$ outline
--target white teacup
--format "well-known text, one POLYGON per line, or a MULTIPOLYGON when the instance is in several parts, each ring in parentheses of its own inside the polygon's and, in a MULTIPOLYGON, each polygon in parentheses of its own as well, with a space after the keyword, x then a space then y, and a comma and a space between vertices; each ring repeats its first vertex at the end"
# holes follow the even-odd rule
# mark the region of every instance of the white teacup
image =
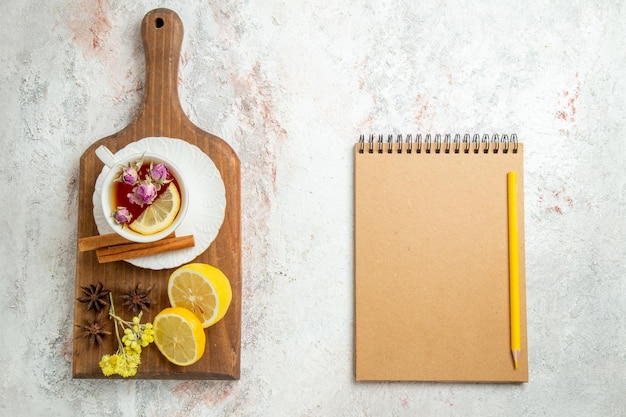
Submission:
POLYGON ((101 198, 103 214, 107 222, 112 229, 121 236, 131 241, 138 242, 151 242, 159 240, 169 235, 176 230, 183 220, 188 209, 189 203, 188 189, 184 178, 179 168, 169 159, 161 155, 148 152, 141 154, 135 154, 120 158, 113 154, 109 149, 104 146, 99 146, 95 152, 98 158, 109 168, 109 172, 106 174, 102 183, 101 198), (117 209, 114 203, 115 197, 113 196, 116 179, 120 178, 123 171, 127 166, 143 158, 144 165, 152 163, 156 165, 160 163, 165 165, 170 173, 176 180, 180 195, 181 203, 180 208, 173 222, 165 229, 152 234, 142 234, 133 230, 126 224, 121 224, 115 221, 114 215, 117 209))

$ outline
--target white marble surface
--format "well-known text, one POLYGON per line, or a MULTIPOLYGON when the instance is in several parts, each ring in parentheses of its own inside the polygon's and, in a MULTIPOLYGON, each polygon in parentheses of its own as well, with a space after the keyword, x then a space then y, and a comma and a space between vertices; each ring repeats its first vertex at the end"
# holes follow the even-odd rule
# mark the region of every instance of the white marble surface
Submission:
POLYGON ((0 349, 3 353, 0 404, 1 416, 529 416, 626 416, 626 221, 624 208, 626 152, 626 5, 620 1, 530 1, 511 6, 495 0, 467 2, 413 1, 224 1, 6 0, 0 19, 0 142, 2 146, 0 187, 5 214, 1 216, 0 349), (75 261, 78 158, 91 143, 124 127, 134 117, 142 96, 144 61, 138 26, 146 12, 157 7, 170 7, 181 16, 185 27, 179 89, 184 108, 196 124, 230 142, 242 161, 243 298, 241 380, 235 382, 71 380, 72 303, 75 261), (356 383, 353 375, 352 146, 360 133, 379 132, 516 132, 526 145, 525 183, 530 383, 522 385, 398 383, 356 383))

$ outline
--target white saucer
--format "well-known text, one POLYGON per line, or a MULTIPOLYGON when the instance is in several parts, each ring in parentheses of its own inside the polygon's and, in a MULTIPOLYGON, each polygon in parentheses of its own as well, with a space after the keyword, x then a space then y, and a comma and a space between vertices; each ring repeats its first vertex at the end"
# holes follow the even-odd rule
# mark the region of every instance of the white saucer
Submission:
MULTIPOLYGON (((198 147, 180 139, 161 137, 147 137, 132 143, 115 153, 120 158, 129 155, 146 152, 159 153, 163 154, 177 164, 183 175, 188 186, 190 199, 188 211, 183 221, 176 231, 176 236, 194 235, 195 246, 191 248, 131 259, 125 261, 131 264, 142 268, 158 270, 177 267, 190 261, 206 250, 216 237, 223 222, 226 204, 225 187, 219 171, 211 159, 198 147)), ((107 223, 102 212, 101 197, 102 183, 109 168, 105 166, 96 181, 94 194, 92 198, 94 219, 100 234, 114 233, 113 229, 107 223)))

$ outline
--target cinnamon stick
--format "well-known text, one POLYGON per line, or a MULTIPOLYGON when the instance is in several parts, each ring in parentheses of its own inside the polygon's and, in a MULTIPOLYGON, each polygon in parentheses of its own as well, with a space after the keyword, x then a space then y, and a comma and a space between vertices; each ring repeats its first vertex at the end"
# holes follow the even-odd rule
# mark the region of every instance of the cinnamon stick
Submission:
POLYGON ((151 255, 193 247, 195 243, 194 235, 166 238, 155 242, 143 243, 132 243, 114 246, 106 248, 97 249, 96 253, 99 263, 105 263, 151 255))
MULTIPOLYGON (((101 235, 91 236, 78 239, 78 248, 81 252, 93 250, 101 248, 132 243, 133 242, 124 238, 116 233, 115 233, 101 235)), ((167 238, 174 237, 176 233, 172 232, 172 234, 168 235, 167 238)))

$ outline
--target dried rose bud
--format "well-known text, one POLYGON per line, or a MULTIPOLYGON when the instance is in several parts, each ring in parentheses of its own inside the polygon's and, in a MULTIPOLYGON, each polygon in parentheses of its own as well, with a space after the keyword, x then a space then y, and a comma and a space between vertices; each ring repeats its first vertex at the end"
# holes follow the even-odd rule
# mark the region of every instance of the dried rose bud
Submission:
POLYGON ((125 207, 117 207, 117 209, 113 216, 116 223, 118 224, 122 224, 126 223, 130 221, 132 217, 132 215, 129 210, 125 207))
POLYGON ((145 204, 149 205, 154 201, 157 195, 157 188, 153 183, 145 182, 133 188, 133 192, 128 194, 129 201, 133 203, 137 204, 142 207, 145 204))
POLYGON ((163 164, 159 163, 159 164, 152 166, 150 170, 150 175, 153 181, 154 181, 158 184, 162 184, 168 181, 169 177, 169 172, 167 167, 163 164))
POLYGON ((139 175, 137 171, 134 167, 130 166, 127 166, 123 171, 121 177, 121 181, 125 183, 130 185, 134 185, 138 182, 139 178, 139 175))

